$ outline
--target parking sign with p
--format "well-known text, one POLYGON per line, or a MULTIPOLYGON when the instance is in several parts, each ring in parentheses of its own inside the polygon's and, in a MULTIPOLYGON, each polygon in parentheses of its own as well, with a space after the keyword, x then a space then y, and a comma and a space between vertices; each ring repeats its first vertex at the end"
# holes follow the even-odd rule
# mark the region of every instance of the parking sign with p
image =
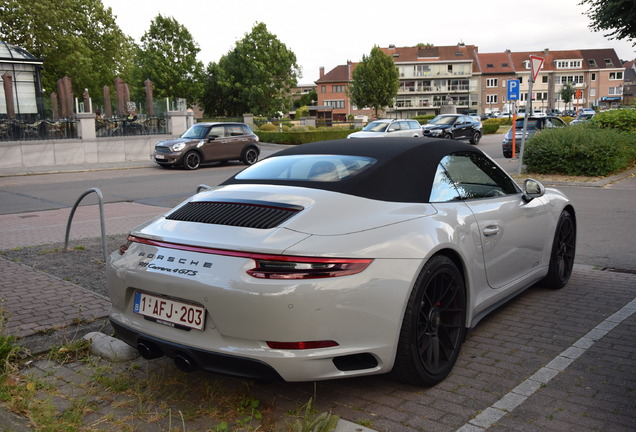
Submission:
POLYGON ((510 100, 519 100, 519 93, 520 81, 518 80, 508 80, 507 83, 507 99, 510 100))

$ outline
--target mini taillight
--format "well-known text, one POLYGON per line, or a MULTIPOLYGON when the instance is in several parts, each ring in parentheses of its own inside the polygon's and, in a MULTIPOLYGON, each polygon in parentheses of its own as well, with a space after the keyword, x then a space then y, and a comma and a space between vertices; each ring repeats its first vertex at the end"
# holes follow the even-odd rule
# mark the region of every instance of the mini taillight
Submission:
POLYGON ((266 342, 269 347, 273 349, 300 350, 311 349, 324 348, 335 347, 339 345, 338 343, 332 340, 325 340, 323 341, 313 341, 291 342, 282 342, 268 341, 266 342))

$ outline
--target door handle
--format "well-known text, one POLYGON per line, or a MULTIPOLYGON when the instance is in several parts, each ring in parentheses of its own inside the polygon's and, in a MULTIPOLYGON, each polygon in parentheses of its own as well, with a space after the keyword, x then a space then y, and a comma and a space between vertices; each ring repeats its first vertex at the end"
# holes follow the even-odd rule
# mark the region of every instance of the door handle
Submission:
POLYGON ((489 237, 491 237, 497 235, 499 232, 499 228, 496 226, 489 226, 485 228, 484 228, 483 232, 484 236, 489 237))

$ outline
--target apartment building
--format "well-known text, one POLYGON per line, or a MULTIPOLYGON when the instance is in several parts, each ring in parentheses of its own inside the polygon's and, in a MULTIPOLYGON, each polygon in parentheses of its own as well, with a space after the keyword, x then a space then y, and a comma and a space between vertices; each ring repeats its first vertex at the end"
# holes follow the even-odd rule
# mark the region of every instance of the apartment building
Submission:
MULTIPOLYGON (((507 84, 509 79, 519 79, 521 92, 517 107, 525 108, 528 104, 528 86, 531 73, 530 56, 534 55, 544 59, 543 66, 533 84, 532 99, 532 108, 541 110, 556 109, 562 110, 588 107, 609 108, 621 105, 625 70, 614 49, 589 49, 552 51, 548 49, 532 52, 479 53, 477 46, 460 43, 454 46, 439 46, 396 47, 380 48, 392 57, 399 72, 400 87, 393 107, 388 107, 385 116, 400 118, 439 113, 441 105, 453 104, 459 112, 467 113, 474 112, 481 114, 496 111, 506 111, 511 103, 507 99, 507 84), (561 97, 561 90, 570 83, 576 90, 575 99, 567 107, 561 97)), ((317 82, 319 105, 333 106, 334 115, 356 115, 361 112, 350 104, 346 92, 355 63, 348 62, 325 74, 322 67, 320 78, 317 82)))

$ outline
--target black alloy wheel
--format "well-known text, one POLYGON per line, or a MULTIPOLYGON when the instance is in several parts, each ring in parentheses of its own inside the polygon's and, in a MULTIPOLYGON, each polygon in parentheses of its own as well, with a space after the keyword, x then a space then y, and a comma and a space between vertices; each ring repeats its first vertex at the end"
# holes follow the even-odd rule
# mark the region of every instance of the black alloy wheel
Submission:
POLYGON ((242 160, 245 165, 252 165, 257 162, 259 154, 257 150, 255 148, 251 147, 245 150, 243 155, 242 160))
POLYGON ((201 162, 201 158, 199 154, 195 151, 189 151, 184 157, 183 163, 183 167, 188 170, 195 170, 199 168, 201 162))
POLYGON ((566 285, 572 273, 574 263, 576 246, 576 225, 573 215, 565 209, 560 216, 555 232, 548 273, 544 281, 547 287, 554 289, 559 289, 566 285))
POLYGON ((466 296, 463 276, 453 261, 445 256, 439 255, 431 258, 425 265, 410 296, 402 325, 394 367, 391 373, 395 379, 410 384, 432 386, 442 381, 451 371, 458 357, 465 335, 466 296))
POLYGON ((481 133, 477 131, 474 131, 470 140, 470 143, 474 145, 477 145, 479 142, 481 137, 481 133))

